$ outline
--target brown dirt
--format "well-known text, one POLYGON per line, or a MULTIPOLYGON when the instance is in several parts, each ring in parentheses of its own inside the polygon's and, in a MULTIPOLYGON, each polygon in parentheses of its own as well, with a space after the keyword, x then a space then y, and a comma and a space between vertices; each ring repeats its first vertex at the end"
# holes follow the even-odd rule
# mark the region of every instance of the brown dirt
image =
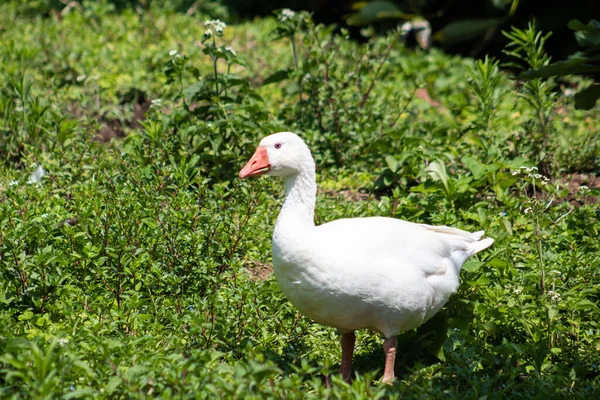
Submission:
POLYGON ((261 263, 257 261, 251 260, 247 260, 246 266, 246 270, 248 271, 250 279, 257 281, 263 281, 267 279, 271 276, 273 272, 273 268, 271 264, 261 263))
POLYGON ((151 105, 151 100, 144 92, 137 90, 132 90, 131 92, 124 95, 121 101, 120 106, 125 108, 133 102, 133 113, 132 118, 128 121, 123 122, 117 119, 108 118, 104 115, 99 115, 93 110, 87 110, 80 107, 76 104, 72 104, 67 108, 67 112, 75 118, 80 118, 87 117, 97 119, 101 125, 97 135, 97 140, 103 143, 105 143, 116 137, 122 137, 126 136, 128 130, 142 127, 140 122, 146 120, 146 114, 151 105))
POLYGON ((103 122, 102 121, 102 125, 98 133, 98 138, 101 142, 105 143, 109 141, 115 137, 125 137, 125 132, 120 122, 116 120, 108 120, 103 122))
POLYGON ((432 98, 426 88, 418 88, 415 93, 415 97, 416 97, 428 103, 432 106, 436 108, 441 112, 447 112, 448 110, 446 107, 439 102, 433 99, 432 98))
POLYGON ((133 102, 134 108, 132 119, 124 124, 120 120, 100 118, 101 126, 98 136, 98 138, 101 142, 105 143, 116 137, 124 137, 126 134, 126 129, 135 129, 141 127, 140 122, 145 120, 146 113, 150 107, 151 101, 144 92, 135 90, 125 96, 121 103, 123 105, 133 102))
POLYGON ((354 190, 348 189, 338 191, 334 190, 326 190, 321 192, 327 196, 333 197, 337 197, 341 196, 345 199, 352 201, 363 201, 372 198, 371 194, 354 190))
POLYGON ((579 187, 586 186, 591 189, 600 189, 600 177, 590 174, 575 173, 571 174, 565 175, 558 180, 563 184, 567 185, 569 193, 566 200, 575 205, 586 205, 599 203, 600 201, 598 197, 592 195, 584 197, 578 194, 579 187))

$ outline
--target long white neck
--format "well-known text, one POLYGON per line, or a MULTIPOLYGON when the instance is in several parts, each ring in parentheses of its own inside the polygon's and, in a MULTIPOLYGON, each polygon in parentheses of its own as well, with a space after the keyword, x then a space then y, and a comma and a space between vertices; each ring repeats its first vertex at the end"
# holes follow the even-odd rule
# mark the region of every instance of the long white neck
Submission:
POLYGON ((308 165, 297 174, 285 178, 285 200, 277 220, 275 229, 281 228, 284 225, 288 226, 303 227, 314 227, 314 212, 316 200, 316 181, 314 164, 310 163, 313 165, 308 165))

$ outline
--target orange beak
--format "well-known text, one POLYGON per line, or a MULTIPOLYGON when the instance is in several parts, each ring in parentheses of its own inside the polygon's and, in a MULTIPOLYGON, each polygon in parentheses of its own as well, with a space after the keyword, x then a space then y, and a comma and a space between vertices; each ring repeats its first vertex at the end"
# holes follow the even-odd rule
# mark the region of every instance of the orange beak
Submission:
POLYGON ((243 179, 250 176, 259 175, 270 171, 270 164, 266 147, 259 146, 251 158, 239 173, 239 177, 243 179))

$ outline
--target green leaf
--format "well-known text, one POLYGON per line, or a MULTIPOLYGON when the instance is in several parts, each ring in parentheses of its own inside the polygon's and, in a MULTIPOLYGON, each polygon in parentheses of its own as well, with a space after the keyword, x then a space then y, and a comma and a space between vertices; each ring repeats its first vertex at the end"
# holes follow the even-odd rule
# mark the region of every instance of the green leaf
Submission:
POLYGON ((275 72, 270 75, 264 80, 263 85, 267 85, 272 83, 276 83, 284 80, 288 78, 291 72, 291 69, 282 69, 284 70, 279 70, 275 72))
POLYGON ((600 84, 594 84, 582 90, 574 95, 575 103, 575 108, 582 110, 589 110, 593 108, 600 97, 600 84))
POLYGON ((397 159, 393 156, 389 155, 385 157, 385 160, 390 170, 395 173, 398 171, 399 165, 400 164, 397 159))
POLYGON ((184 90, 184 94, 186 99, 191 102, 197 95, 199 93, 203 91, 205 87, 204 83, 199 81, 189 86, 184 90))
POLYGON ((555 76, 560 76, 585 73, 600 72, 600 65, 591 63, 600 61, 600 58, 589 58, 581 53, 577 53, 566 60, 553 63, 536 70, 528 70, 518 75, 518 79, 529 80, 539 78, 545 78, 555 76))
POLYGON ((576 310, 581 311, 588 311, 592 310, 597 309, 597 305, 589 300, 587 299, 583 299, 579 301, 578 301, 573 308, 576 310))
POLYGON ((575 36, 578 43, 581 47, 593 47, 600 46, 600 23, 595 20, 591 20, 587 25, 577 20, 572 20, 568 22, 568 27, 576 31, 575 36))
POLYGON ((403 19, 407 20, 412 18, 413 16, 404 12, 398 8, 396 4, 392 2, 383 0, 377 0, 365 4, 362 2, 353 4, 353 8, 357 9, 360 7, 359 11, 348 18, 346 23, 356 26, 365 25, 384 19, 403 19))
POLYGON ((78 389, 76 390, 63 396, 64 399, 85 398, 85 397, 89 398, 94 396, 97 393, 90 387, 84 387, 86 388, 78 389))
POLYGON ((434 161, 425 169, 434 180, 442 182, 447 192, 449 192, 448 177, 445 166, 441 161, 434 161))
POLYGON ((19 315, 18 320, 23 321, 25 321, 31 319, 33 316, 34 315, 32 311, 28 310, 26 310, 23 314, 19 315))
POLYGON ((108 395, 111 395, 117 388, 122 382, 122 379, 118 376, 114 376, 109 379, 106 389, 108 395))
POLYGON ((489 29, 496 28, 505 22, 506 18, 494 18, 490 19, 467 19, 450 23, 433 35, 433 40, 439 42, 444 45, 450 45, 470 40, 479 36, 489 29))
POLYGON ((483 177, 487 173, 489 169, 488 165, 483 164, 473 157, 465 156, 461 160, 470 171, 473 175, 473 179, 477 180, 483 177))

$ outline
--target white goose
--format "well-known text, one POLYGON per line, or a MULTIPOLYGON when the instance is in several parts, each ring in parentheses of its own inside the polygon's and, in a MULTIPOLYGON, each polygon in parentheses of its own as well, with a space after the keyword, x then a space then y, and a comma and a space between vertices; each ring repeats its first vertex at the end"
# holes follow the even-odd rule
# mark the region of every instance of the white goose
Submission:
POLYGON ((291 303, 305 315, 319 323, 337 328, 342 334, 342 358, 340 373, 348 382, 351 378, 351 365, 355 339, 354 330, 368 329, 384 334, 385 369, 382 382, 391 383, 394 379, 394 368, 397 334, 418 327, 439 311, 458 287, 461 266, 472 255, 490 246, 494 240, 490 238, 482 239, 483 231, 472 233, 444 226, 434 226, 381 217, 342 219, 317 226, 313 223, 316 198, 315 164, 309 149, 300 137, 290 131, 273 134, 263 139, 253 156, 239 173, 240 178, 263 174, 285 177, 285 200, 275 226, 272 242, 272 256, 275 275, 282 290, 291 303))

